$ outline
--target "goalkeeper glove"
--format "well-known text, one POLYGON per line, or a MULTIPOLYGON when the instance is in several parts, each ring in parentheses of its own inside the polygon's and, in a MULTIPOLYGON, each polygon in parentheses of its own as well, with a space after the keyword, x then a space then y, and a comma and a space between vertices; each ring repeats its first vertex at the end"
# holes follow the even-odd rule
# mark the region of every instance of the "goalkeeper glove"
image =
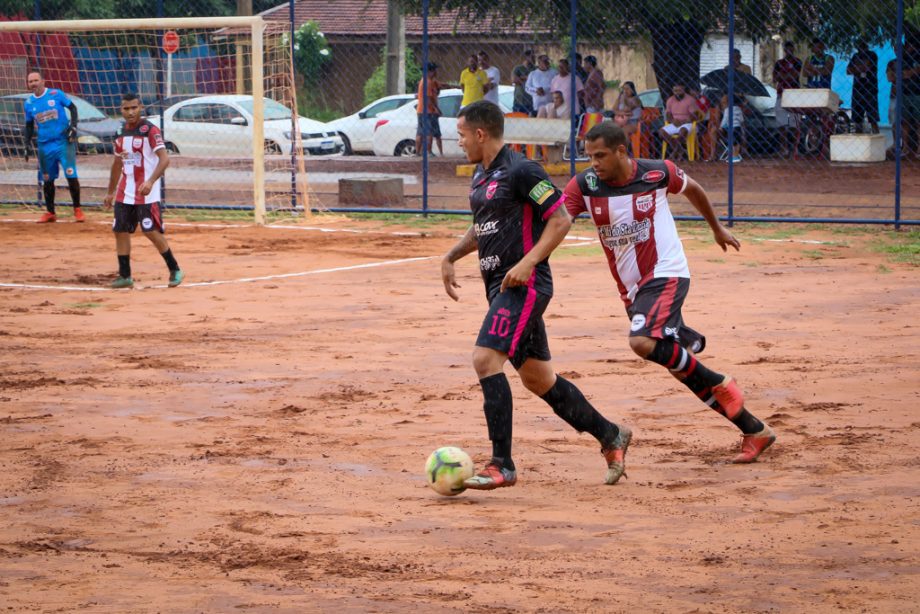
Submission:
POLYGON ((71 143, 75 142, 77 137, 77 130, 75 126, 72 125, 68 127, 66 132, 67 142, 71 143))

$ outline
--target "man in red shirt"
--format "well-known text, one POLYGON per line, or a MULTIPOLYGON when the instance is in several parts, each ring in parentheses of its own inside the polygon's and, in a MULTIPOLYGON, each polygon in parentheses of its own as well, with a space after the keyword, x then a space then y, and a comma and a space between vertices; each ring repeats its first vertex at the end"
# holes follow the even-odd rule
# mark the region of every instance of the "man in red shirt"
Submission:
POLYGON ((795 44, 787 40, 784 44, 784 57, 775 62, 773 70, 773 80, 777 93, 775 105, 775 115, 781 138, 781 156, 786 158, 789 154, 787 131, 789 127, 795 127, 795 117, 782 107, 782 94, 786 89, 800 89, 800 77, 803 65, 802 61, 795 56, 795 44))
POLYGON ((169 159, 161 133, 155 125, 141 117, 143 108, 137 94, 127 93, 122 96, 121 111, 125 123, 115 142, 115 157, 112 164, 107 194, 104 200, 105 209, 111 209, 114 203, 114 231, 119 265, 119 277, 110 284, 114 288, 131 288, 134 284, 131 274, 130 258, 131 236, 139 222, 145 236, 152 242, 165 261, 169 270, 168 287, 176 287, 183 281, 184 274, 180 269, 165 237, 160 204, 160 180, 169 164, 169 159))
POLYGON ((443 87, 437 78, 437 64, 430 62, 427 67, 428 71, 427 81, 428 87, 428 96, 423 95, 424 79, 419 82, 417 98, 418 127, 416 138, 416 151, 419 156, 422 151, 421 147, 425 117, 423 111, 427 100, 427 141, 426 145, 429 153, 433 153, 432 148, 432 142, 436 139, 439 155, 443 156, 442 137, 439 124, 439 118, 441 114, 438 104, 439 93, 443 87))
POLYGON ((666 101, 666 117, 667 123, 660 129, 659 134, 664 141, 672 146, 671 159, 679 159, 683 150, 683 143, 695 128, 692 123, 702 118, 702 113, 696 99, 686 92, 686 84, 679 81, 672 86, 672 96, 666 101))

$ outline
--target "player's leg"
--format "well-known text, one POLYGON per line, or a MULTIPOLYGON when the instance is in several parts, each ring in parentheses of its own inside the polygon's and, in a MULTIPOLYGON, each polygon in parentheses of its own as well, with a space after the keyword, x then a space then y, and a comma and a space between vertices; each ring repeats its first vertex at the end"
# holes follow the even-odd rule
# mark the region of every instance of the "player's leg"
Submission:
POLYGON ((136 205, 141 227, 144 234, 153 244, 164 260, 169 271, 168 287, 178 286, 182 281, 184 276, 170 248, 166 237, 159 203, 153 203, 142 205, 136 205))
POLYGON ((68 143, 64 148, 61 161, 67 181, 74 211, 74 217, 76 222, 83 222, 85 219, 81 206, 81 200, 80 185, 76 165, 76 143, 68 143))
POLYGON ((56 221, 55 204, 55 187, 54 183, 58 174, 58 163, 56 150, 52 147, 44 146, 39 146, 37 154, 39 162, 39 179, 42 183, 42 190, 46 209, 46 213, 39 219, 39 223, 48 223, 56 221))
POLYGON ((131 271, 130 257, 131 243, 131 234, 136 230, 137 220, 135 207, 116 202, 114 206, 114 217, 113 230, 116 241, 116 251, 119 269, 119 276, 111 283, 111 287, 116 289, 131 288, 134 284, 131 271))
POLYGON ((659 278, 649 282, 640 290, 628 311, 631 318, 630 346, 636 354, 645 359, 663 366, 706 404, 736 425, 743 433, 742 452, 733 462, 751 462, 776 439, 773 430, 745 409, 743 393, 732 378, 709 369, 681 344, 683 327, 681 308, 689 289, 689 278, 659 278))

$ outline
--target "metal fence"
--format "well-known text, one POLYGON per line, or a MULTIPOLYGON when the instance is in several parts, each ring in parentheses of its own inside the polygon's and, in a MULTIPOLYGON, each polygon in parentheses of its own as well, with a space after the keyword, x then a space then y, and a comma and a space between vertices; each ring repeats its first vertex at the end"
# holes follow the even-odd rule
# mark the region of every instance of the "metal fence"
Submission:
MULTIPOLYGON (((269 49, 288 48, 273 61, 288 66, 266 83, 266 93, 290 76, 274 99, 313 123, 279 144, 266 137, 266 170, 275 208, 431 212, 464 212, 470 170, 457 143, 456 116, 462 106, 479 97, 494 99, 506 113, 506 142, 544 164, 561 184, 586 164, 583 136, 595 122, 612 121, 624 127, 633 156, 671 158, 708 189, 719 214, 731 220, 920 224, 920 192, 917 178, 920 114, 920 12, 905 9, 903 0, 881 0, 870 7, 836 0, 774 2, 763 0, 643 0, 618 4, 595 0, 438 0, 303 0, 288 2, 197 0, 179 2, 99 4, 99 14, 74 14, 78 9, 53 0, 29 0, 6 18, 50 19, 112 17, 164 17, 258 13, 278 39, 269 49), (429 92, 438 87, 437 104, 419 105, 420 92, 429 92)), ((245 94, 245 54, 217 31, 203 32, 174 59, 186 68, 156 85, 143 75, 143 58, 101 47, 89 37, 73 50, 83 98, 111 117, 121 90, 145 91, 158 114, 201 94, 245 94)), ((207 200, 190 190, 169 192, 169 205, 246 206, 245 198, 223 203, 216 174, 245 170, 245 160, 232 161, 234 119, 216 108, 163 132, 187 132, 212 143, 210 148, 176 149, 180 164, 169 171, 170 182, 213 185, 207 200)), ((57 41, 47 39, 42 49, 17 50, 8 39, 0 38, 0 87, 24 93, 23 70, 35 62, 57 86, 51 61, 57 41)), ((696 212, 682 199, 673 200, 676 215, 693 218, 696 212)))

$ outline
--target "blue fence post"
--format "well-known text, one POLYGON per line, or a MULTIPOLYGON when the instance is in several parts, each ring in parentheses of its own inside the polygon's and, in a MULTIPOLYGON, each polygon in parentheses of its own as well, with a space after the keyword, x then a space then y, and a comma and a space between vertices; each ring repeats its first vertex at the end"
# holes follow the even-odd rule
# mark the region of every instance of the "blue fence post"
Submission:
POLYGON ((570 176, 574 176, 576 172, 576 165, 575 161, 576 153, 576 135, 577 129, 578 105, 577 92, 575 80, 577 77, 576 65, 577 43, 577 18, 578 0, 571 0, 570 6, 571 16, 571 21, 570 68, 570 132, 569 141, 570 163, 570 176))
POLYGON ((418 117, 422 124, 422 135, 421 139, 422 155, 422 209, 424 218, 428 216, 428 172, 429 168, 428 149, 427 145, 429 132, 428 119, 428 72, 427 68, 429 61, 429 34, 428 30, 429 0, 423 0, 422 7, 422 90, 424 94, 419 102, 422 106, 422 114, 418 117))
POLYGON ((728 118, 728 136, 727 140, 728 172, 727 193, 728 209, 728 226, 732 228, 734 221, 733 199, 734 181, 734 166, 733 157, 734 138, 733 133, 734 87, 735 83, 733 58, 735 23, 734 15, 735 9, 735 0, 729 0, 728 7, 729 14, 728 19, 728 57, 726 65, 727 76, 728 118))
POLYGON ((898 0, 897 7, 897 23, 895 47, 896 60, 897 64, 895 85, 896 93, 895 124, 893 128, 895 163, 895 177, 894 226, 896 230, 900 230, 901 202, 901 140, 903 97, 902 73, 903 69, 903 46, 902 42, 903 34, 904 0, 898 0))
MULTIPOLYGON (((294 108, 292 111, 292 129, 291 174, 291 184, 290 201, 292 212, 296 211, 297 197, 296 172, 297 168, 295 146, 299 141, 296 136, 299 132, 299 127, 297 121, 298 113, 298 109, 294 108)), ((294 40, 295 30, 295 21, 294 0, 289 0, 289 51, 292 63, 294 59, 295 44, 294 40)), ((292 81, 291 86, 294 90, 292 97, 292 104, 296 107, 296 77, 292 81)), ((305 215, 310 212, 304 211, 305 215)))

